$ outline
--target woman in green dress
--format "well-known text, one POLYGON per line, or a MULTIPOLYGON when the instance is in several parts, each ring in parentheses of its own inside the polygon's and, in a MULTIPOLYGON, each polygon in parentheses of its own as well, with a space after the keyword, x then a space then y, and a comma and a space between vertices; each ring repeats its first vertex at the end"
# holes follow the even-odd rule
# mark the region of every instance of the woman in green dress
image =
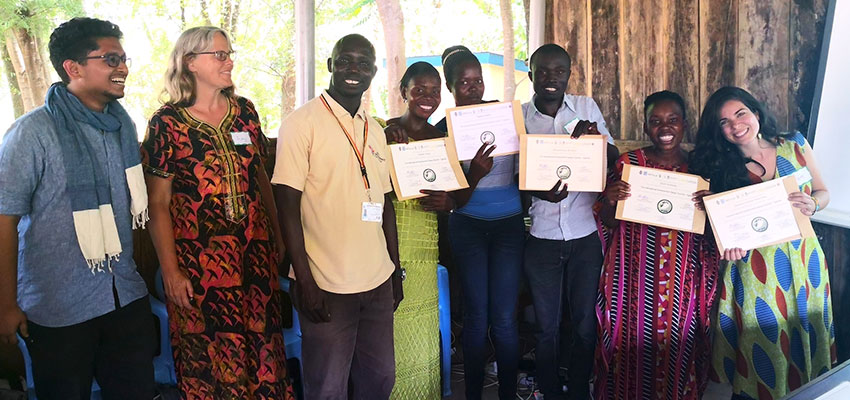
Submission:
MULTIPOLYGON (((396 380, 391 399, 440 399, 440 349, 437 276, 438 244, 437 212, 454 209, 454 201, 443 191, 421 190, 425 197, 403 201, 394 200, 398 233, 400 260, 406 274, 404 285, 405 297, 394 314, 394 341, 396 365, 396 380)), ((439 74, 433 66, 424 62, 416 62, 408 68, 401 80, 400 89, 408 108, 402 116, 388 120, 385 132, 388 144, 445 137, 444 134, 426 121, 441 103, 441 82, 439 74)))
MULTIPOLYGON (((723 271, 717 315, 713 323, 714 334, 711 379, 733 385, 733 398, 777 399, 830 369, 835 360, 833 318, 831 309, 829 277, 823 251, 816 236, 750 250, 727 249, 722 258, 731 260, 723 271)), ((829 195, 815 162, 813 151, 801 133, 779 133, 775 120, 763 105, 749 93, 737 87, 724 87, 712 94, 707 101, 701 118, 695 148, 691 155, 690 170, 710 179, 712 192, 720 192, 788 176, 795 177, 800 190, 789 195, 788 200, 806 216, 810 216, 828 206, 829 195)))

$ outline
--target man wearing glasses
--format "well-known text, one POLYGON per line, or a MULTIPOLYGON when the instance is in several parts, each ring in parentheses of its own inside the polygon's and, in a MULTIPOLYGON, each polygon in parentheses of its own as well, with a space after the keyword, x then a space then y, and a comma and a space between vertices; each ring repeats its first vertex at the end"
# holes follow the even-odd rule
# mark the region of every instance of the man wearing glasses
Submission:
POLYGON ((107 21, 77 17, 55 28, 49 42, 50 60, 63 81, 50 87, 44 105, 15 121, 0 145, 0 341, 16 343, 16 332, 24 340, 31 358, 36 394, 40 399, 90 398, 93 377, 97 379, 105 399, 151 399, 154 395, 152 359, 155 347, 153 322, 145 284, 133 263, 132 228, 142 227, 147 219, 147 198, 141 169, 135 126, 117 99, 123 97, 129 62, 119 40, 122 34, 117 26, 107 21))

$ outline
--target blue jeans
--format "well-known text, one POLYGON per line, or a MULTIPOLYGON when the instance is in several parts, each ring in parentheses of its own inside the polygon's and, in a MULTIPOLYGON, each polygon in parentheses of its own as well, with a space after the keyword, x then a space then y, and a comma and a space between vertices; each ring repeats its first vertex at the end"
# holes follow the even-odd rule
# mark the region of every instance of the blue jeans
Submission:
POLYGON ((484 377, 484 369, 489 326, 494 344, 498 369, 499 395, 500 399, 514 399, 516 395, 516 382, 519 359, 519 345, 518 324, 515 314, 522 268, 523 244, 526 237, 522 215, 514 216, 492 221, 482 220, 454 213, 449 217, 449 237, 455 262, 461 277, 464 298, 462 343, 463 349, 466 398, 472 400, 481 399, 484 377))
POLYGON ((525 247, 525 270, 532 296, 539 331, 536 352, 536 367, 541 388, 546 399, 563 399, 564 395, 558 378, 561 318, 564 302, 568 308, 571 320, 570 356, 568 374, 571 399, 589 399, 589 381, 593 367, 594 354, 596 346, 597 322, 595 307, 601 268, 603 260, 602 246, 597 232, 595 232, 587 236, 569 241, 540 239, 530 236, 525 247))

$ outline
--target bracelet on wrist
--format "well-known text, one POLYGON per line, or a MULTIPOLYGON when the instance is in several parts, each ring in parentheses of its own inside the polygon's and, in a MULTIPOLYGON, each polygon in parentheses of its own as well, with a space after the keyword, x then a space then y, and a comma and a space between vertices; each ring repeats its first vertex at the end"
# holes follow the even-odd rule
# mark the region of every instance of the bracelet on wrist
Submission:
POLYGON ((811 197, 815 204, 815 208, 812 214, 813 214, 819 211, 820 210, 819 201, 817 197, 813 195, 811 195, 811 197))

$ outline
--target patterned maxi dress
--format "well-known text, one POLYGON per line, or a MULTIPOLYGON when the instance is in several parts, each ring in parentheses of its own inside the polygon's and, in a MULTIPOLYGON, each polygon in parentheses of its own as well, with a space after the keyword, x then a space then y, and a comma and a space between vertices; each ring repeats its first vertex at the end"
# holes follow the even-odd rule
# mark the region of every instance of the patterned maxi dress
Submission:
POLYGON ((424 211, 417 199, 403 201, 394 201, 398 234, 400 259, 402 266, 406 271, 406 278, 404 282, 404 298, 394 316, 394 343, 396 363, 396 380, 391 399, 427 400, 441 398, 440 373, 440 349, 437 272, 438 251, 437 215, 433 212, 424 211))
MULTIPOLYGON (((608 233, 609 244, 602 270, 597 308, 600 332, 596 368, 595 395, 597 399, 698 399, 705 387, 710 353, 709 320, 715 295, 719 255, 712 242, 697 234, 619 220, 619 226, 608 233)), ((647 159, 642 148, 623 155, 617 162, 614 179, 619 180, 625 163, 686 173, 687 165, 673 167, 655 165, 647 159)))
MULTIPOLYGON (((437 275, 437 266, 439 257, 438 238, 438 221, 436 212, 424 211, 418 199, 402 201, 394 200, 400 261, 406 272, 406 278, 403 284, 404 298, 394 314, 394 349, 396 364, 396 380, 391 395, 392 400, 441 400, 439 309, 437 275)), ((375 118, 383 127, 398 120, 394 119, 387 121, 375 118)))
MULTIPOLYGON (((746 397, 765 399, 779 398, 827 371, 836 360, 834 344, 834 328, 831 308, 829 279, 823 252, 816 237, 750 250, 745 257, 727 266, 724 272, 717 317, 713 324, 714 334, 712 379, 732 384, 734 393, 746 397)), ((798 133, 791 140, 782 140, 777 150, 777 170, 774 178, 787 176, 805 167, 804 155, 806 140, 798 133)), ((810 180, 800 186, 801 191, 810 194, 812 189, 810 180)), ((754 183, 761 182, 760 177, 750 176, 754 183)))
POLYGON ((178 266, 193 284, 195 309, 186 310, 168 302, 170 330, 179 387, 185 399, 293 399, 286 371, 275 246, 272 228, 261 198, 257 176, 266 155, 266 139, 261 130, 256 110, 249 100, 237 97, 230 99, 230 109, 218 127, 211 126, 194 118, 186 108, 166 104, 152 116, 142 152, 147 173, 172 179, 171 213, 178 266))

